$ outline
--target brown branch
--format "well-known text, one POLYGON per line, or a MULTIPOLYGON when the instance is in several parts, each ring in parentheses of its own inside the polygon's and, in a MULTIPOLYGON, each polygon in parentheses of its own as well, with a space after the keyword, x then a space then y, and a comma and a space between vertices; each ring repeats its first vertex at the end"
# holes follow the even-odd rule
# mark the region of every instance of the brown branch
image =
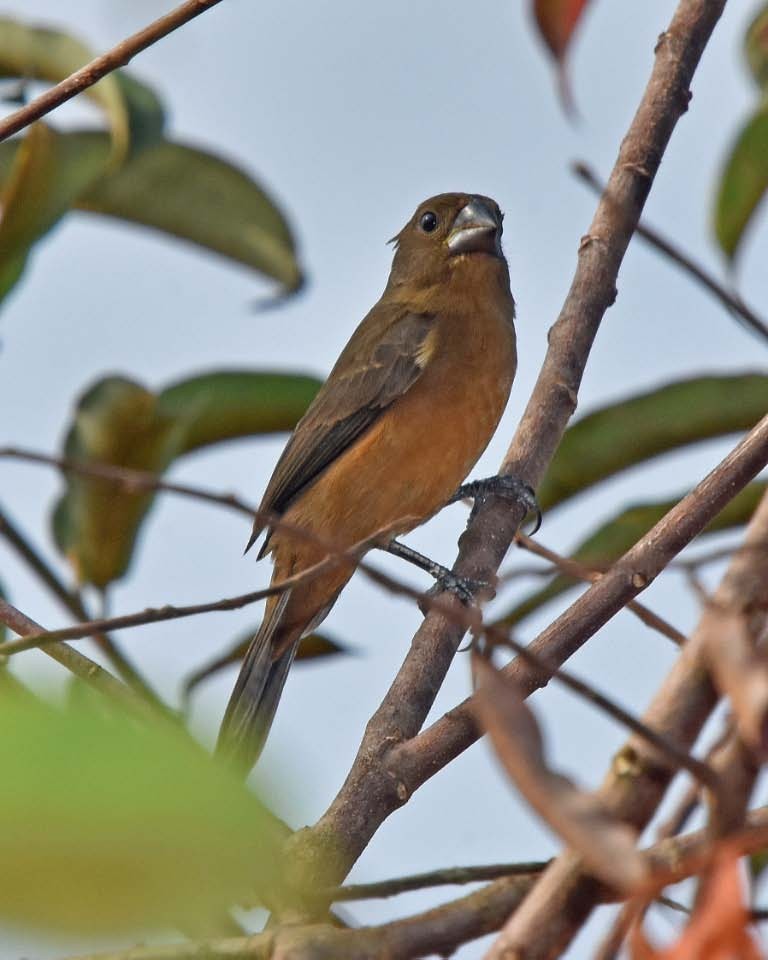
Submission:
POLYGON ((332 903, 355 901, 377 898, 386 898, 413 891, 447 885, 461 885, 513 876, 537 874, 547 866, 548 860, 505 864, 494 864, 440 869, 382 881, 346 885, 326 891, 321 891, 321 896, 332 903))
MULTIPOLYGON (((80 595, 76 592, 69 590, 52 569, 5 513, 0 509, 0 533, 51 592, 74 617, 82 621, 89 621, 90 617, 80 595)), ((93 634, 93 638, 119 676, 137 693, 161 712, 167 712, 167 707, 148 682, 120 649, 113 639, 101 632, 93 634)))
MULTIPOLYGON (((597 582, 605 571, 592 569, 572 559, 563 556, 522 533, 518 533, 515 539, 516 543, 524 549, 548 561, 559 568, 566 576, 591 583, 597 582)), ((665 636, 679 646, 685 642, 686 638, 681 632, 642 603, 633 600, 626 604, 626 609, 631 611, 647 626, 665 636)))
POLYGON ((255 506, 249 504, 233 494, 223 494, 196 486, 165 481, 153 473, 110 464, 86 462, 70 458, 53 456, 26 449, 14 447, 0 447, 0 458, 9 458, 54 467, 65 473, 70 472, 105 480, 125 488, 126 492, 136 493, 151 490, 171 493, 201 501, 215 504, 229 508, 247 516, 252 519, 256 518, 265 519, 255 506))
POLYGON ((115 46, 108 52, 99 56, 29 103, 0 121, 0 142, 18 132, 93 85, 99 80, 120 67, 126 66, 136 55, 217 4, 221 0, 187 0, 170 13, 160 18, 115 46))
MULTIPOLYGON (((753 548, 764 541, 762 513, 767 496, 747 527, 744 549, 735 553, 714 598, 714 604, 705 607, 701 619, 644 715, 643 721, 683 749, 690 749, 717 703, 718 697, 707 670, 704 637, 709 629, 712 610, 726 608, 747 609, 765 596, 765 585, 768 581, 768 553, 753 548)), ((524 948, 526 960, 550 957, 556 945, 559 950, 566 945, 589 915, 598 898, 594 880, 584 873, 579 858, 567 852, 553 862, 543 875, 521 910, 512 918, 499 939, 496 950, 524 948), (555 915, 550 908, 554 901, 561 906, 555 915)), ((616 755, 600 792, 603 801, 616 817, 642 831, 653 816, 674 774, 668 764, 640 738, 632 737, 616 755)))
MULTIPOLYGON (((580 244, 576 272, 558 320, 550 331, 547 356, 502 469, 535 487, 541 481, 573 411, 588 355, 605 311, 615 299, 618 270, 676 123, 687 108, 691 79, 725 0, 683 0, 670 28, 659 43, 655 65, 641 105, 622 144, 617 162, 588 232, 580 244)), ((386 817, 406 802, 412 790, 477 738, 473 721, 465 715, 452 751, 424 750, 405 777, 407 742, 419 733, 462 638, 463 630, 444 615, 432 610, 417 633, 405 661, 379 708, 369 720, 356 760, 339 794, 315 827, 295 837, 289 847, 298 876, 325 887, 341 881, 386 817)), ((490 497, 474 514, 460 544, 459 558, 454 568, 459 575, 489 581, 494 576, 523 518, 523 509, 490 497)), ((594 632, 611 614, 606 578, 590 589, 603 599, 571 639, 594 632)), ((644 583, 643 573, 620 566, 616 595, 619 604, 633 598, 644 583), (638 589, 626 589, 625 577, 637 576, 638 589)), ((720 490, 716 509, 728 497, 720 490)))
MULTIPOLYGON (((340 960, 378 960, 382 957, 396 957, 401 960, 437 955, 448 955, 462 944, 497 929, 508 915, 516 910, 538 875, 534 873, 500 879, 473 893, 438 907, 404 919, 377 926, 341 930, 320 924, 274 929, 252 936, 134 948, 77 958, 81 960, 237 960, 340 960)), ((659 883, 675 883, 695 874, 707 863, 712 853, 711 838, 705 830, 664 841, 647 849, 644 854, 659 883)), ((750 812, 743 831, 734 840, 734 847, 746 856, 768 846, 768 806, 750 812)), ((598 888, 600 902, 615 902, 615 895, 606 888, 598 888)))
MULTIPOLYGON (((730 312, 743 322, 743 325, 763 339, 768 341, 768 325, 736 293, 729 290, 717 280, 700 264, 665 237, 656 229, 641 221, 636 228, 636 233, 705 288, 730 312)), ((602 194, 604 187, 593 170, 583 162, 577 162, 572 165, 572 169, 576 176, 598 193, 602 194)))

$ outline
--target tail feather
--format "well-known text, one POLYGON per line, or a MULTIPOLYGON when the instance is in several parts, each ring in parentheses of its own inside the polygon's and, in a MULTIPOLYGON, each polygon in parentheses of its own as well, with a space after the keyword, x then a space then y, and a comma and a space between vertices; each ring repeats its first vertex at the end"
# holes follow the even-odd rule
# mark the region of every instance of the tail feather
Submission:
POLYGON ((288 639, 286 649, 277 659, 273 659, 277 631, 290 594, 287 590, 267 612, 260 628, 247 650, 240 672, 226 709, 219 734, 215 754, 246 775, 258 759, 270 729, 290 666, 294 658, 299 639, 281 638, 280 647, 288 639))

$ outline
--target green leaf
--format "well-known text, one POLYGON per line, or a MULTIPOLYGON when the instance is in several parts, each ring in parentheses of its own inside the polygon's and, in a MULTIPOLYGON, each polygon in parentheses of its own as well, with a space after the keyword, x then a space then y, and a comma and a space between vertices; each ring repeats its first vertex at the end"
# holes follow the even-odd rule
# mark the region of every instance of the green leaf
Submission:
POLYGON ((0 916, 4 921, 44 930, 99 934, 193 925, 203 932, 213 919, 233 903, 253 901, 254 892, 274 892, 280 846, 269 815, 256 798, 201 750, 168 725, 149 725, 97 705, 88 697, 76 697, 62 710, 23 697, 0 700, 0 726, 14 735, 0 738, 0 764, 4 783, 0 796, 0 862, 0 916))
POLYGON ((758 85, 765 93, 768 89, 768 4, 764 4, 762 8, 750 25, 745 38, 745 50, 746 58, 753 76, 758 85))
POLYGON ((0 300, 9 292, 21 276, 30 249, 69 209, 78 195, 106 169, 109 155, 109 143, 104 135, 86 134, 76 141, 65 135, 59 134, 41 122, 30 127, 22 142, 13 144, 13 160, 8 164, 9 151, 3 151, 7 174, 0 196, 0 300))
MULTIPOLYGON (((246 632, 222 655, 210 661, 187 677, 182 688, 182 698, 185 704, 199 685, 223 669, 242 660, 252 639, 257 631, 256 627, 246 632)), ((312 633, 301 640, 296 656, 296 662, 308 661, 342 655, 348 655, 353 652, 350 648, 324 634, 312 633)))
MULTIPOLYGON (((626 552, 660 520, 682 497, 667 501, 637 505, 627 508, 599 527, 578 545, 571 558, 586 567, 595 570, 605 570, 626 552)), ((752 483, 739 493, 702 532, 701 536, 739 527, 747 523, 768 488, 767 483, 752 483)), ((577 586, 581 582, 558 574, 544 587, 532 593, 496 622, 510 627, 520 622, 552 600, 577 586)))
MULTIPOLYGON (((92 60, 94 55, 87 45, 74 36, 51 28, 30 25, 8 17, 0 17, 0 77, 15 77, 48 81, 56 84, 92 60)), ((112 75, 108 75, 86 90, 85 95, 91 99, 105 112, 111 131, 113 155, 119 158, 127 151, 129 137, 128 116, 118 80, 112 75)))
POLYGON ((729 376, 709 376, 674 382, 596 411, 578 420, 567 430, 537 494, 542 510, 547 510, 623 470, 664 453, 692 443, 750 429, 768 410, 768 377, 754 373, 729 376))
MULTIPOLYGON (((231 439, 293 429, 321 384, 313 378, 299 375, 236 371, 217 371, 183 380, 156 394, 128 378, 113 376, 96 382, 79 400, 65 443, 64 456, 84 462, 108 464, 162 474, 175 458, 204 446, 231 439)), ((102 588, 127 573, 143 521, 155 498, 153 491, 133 492, 116 483, 71 472, 67 473, 65 492, 54 509, 53 524, 55 542, 74 568, 79 581, 102 588)))
POLYGON ((714 216, 714 229, 718 244, 729 260, 733 261, 738 253, 745 231, 763 198, 768 187, 768 99, 764 99, 761 105, 740 133, 731 150, 720 178, 716 198, 714 216))
POLYGON ((80 209, 138 223, 174 235, 259 271, 279 281, 290 292, 298 290, 303 282, 290 229, 283 215, 261 186, 243 170, 212 154, 178 143, 163 141, 146 147, 121 168, 100 179, 78 201, 80 209))
POLYGON ((152 89, 131 74, 124 71, 116 71, 113 75, 117 80, 126 108, 130 133, 130 150, 132 154, 161 140, 165 129, 166 115, 162 101, 152 89))
POLYGON ((169 417, 184 417, 187 424, 182 453, 234 438, 292 430, 316 394, 322 382, 312 376, 254 371, 234 371, 222 370, 196 376, 171 385, 158 394, 158 408, 169 417))
MULTIPOLYGON (((89 463, 102 463, 161 473, 181 449, 185 427, 184 421, 158 411, 156 397, 142 386, 125 378, 113 376, 101 380, 85 393, 77 405, 74 421, 67 435, 64 451, 66 457, 89 463)), ((133 493, 113 482, 68 472, 65 492, 54 510, 54 537, 59 548, 73 565, 79 580, 102 588, 125 573, 130 562, 140 524, 153 500, 152 492, 133 493)))

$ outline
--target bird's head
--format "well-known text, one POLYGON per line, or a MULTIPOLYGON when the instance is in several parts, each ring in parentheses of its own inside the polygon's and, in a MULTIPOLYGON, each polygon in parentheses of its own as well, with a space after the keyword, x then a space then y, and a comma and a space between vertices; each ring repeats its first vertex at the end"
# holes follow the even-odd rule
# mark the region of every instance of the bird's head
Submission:
POLYGON ((390 282, 397 284, 422 278, 426 281, 438 279, 459 262, 478 259, 498 261, 499 266, 507 270, 501 246, 503 215, 495 201, 486 196, 464 193, 444 193, 422 202, 406 225, 392 240, 396 247, 390 282))

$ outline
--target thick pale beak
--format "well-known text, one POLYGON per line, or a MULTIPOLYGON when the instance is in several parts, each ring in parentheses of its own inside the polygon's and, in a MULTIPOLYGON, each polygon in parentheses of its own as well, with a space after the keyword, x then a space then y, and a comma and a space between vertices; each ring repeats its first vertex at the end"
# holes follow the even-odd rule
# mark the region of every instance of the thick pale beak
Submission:
POLYGON ((482 201, 474 197, 462 208, 456 217, 447 241, 450 252, 454 255, 482 252, 501 257, 500 234, 500 225, 494 215, 482 201))

